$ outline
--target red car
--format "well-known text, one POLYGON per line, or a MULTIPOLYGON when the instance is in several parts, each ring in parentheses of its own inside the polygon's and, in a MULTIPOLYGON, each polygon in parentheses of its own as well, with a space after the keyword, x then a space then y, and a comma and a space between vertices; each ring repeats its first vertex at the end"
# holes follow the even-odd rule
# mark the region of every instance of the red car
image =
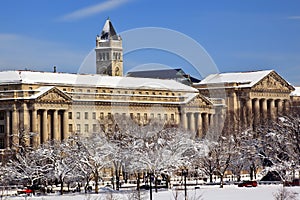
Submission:
POLYGON ((239 182, 238 187, 257 187, 258 183, 257 185, 257 181, 244 181, 240 183, 239 182))
POLYGON ((16 192, 19 194, 25 194, 29 195, 29 194, 33 193, 33 190, 32 190, 28 188, 23 188, 25 189, 19 190, 16 192))

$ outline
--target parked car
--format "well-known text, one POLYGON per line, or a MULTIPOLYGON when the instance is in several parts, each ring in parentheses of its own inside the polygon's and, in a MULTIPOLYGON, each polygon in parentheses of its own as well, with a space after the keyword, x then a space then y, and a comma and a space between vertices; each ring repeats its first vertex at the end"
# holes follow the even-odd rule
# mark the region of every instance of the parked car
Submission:
POLYGON ((33 191, 33 190, 29 188, 25 188, 23 189, 17 190, 18 195, 23 194, 29 195, 34 192, 33 191))
POLYGON ((257 187, 258 183, 257 185, 257 181, 244 181, 240 183, 239 182, 238 187, 257 187))

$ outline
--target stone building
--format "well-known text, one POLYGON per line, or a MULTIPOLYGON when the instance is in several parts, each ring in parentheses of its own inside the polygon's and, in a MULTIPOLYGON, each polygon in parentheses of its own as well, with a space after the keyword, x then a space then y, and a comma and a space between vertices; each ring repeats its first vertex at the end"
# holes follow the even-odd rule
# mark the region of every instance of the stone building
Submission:
POLYGON ((297 112, 297 114, 300 114, 300 87, 295 87, 295 92, 294 90, 291 94, 291 109, 295 112, 297 112))
POLYGON ((197 89, 177 82, 173 80, 166 80, 146 78, 122 77, 123 71, 122 39, 117 33, 108 18, 100 35, 96 37, 96 60, 97 74, 79 74, 27 71, 0 71, 0 149, 12 149, 21 142, 20 140, 25 138, 25 143, 34 147, 49 140, 63 140, 73 133, 99 132, 99 120, 117 115, 129 116, 140 124, 146 123, 150 118, 156 118, 172 125, 182 126, 189 130, 194 131, 200 136, 207 131, 209 127, 216 123, 222 113, 222 105, 215 100, 207 98, 200 94, 197 89))
POLYGON ((215 97, 224 98, 227 109, 227 115, 232 122, 234 123, 236 127, 242 127, 247 128, 267 119, 274 119, 279 115, 285 112, 288 112, 290 108, 290 95, 294 88, 278 74, 272 70, 265 70, 263 71, 230 73, 212 74, 207 77, 198 84, 194 84, 196 88, 199 89, 200 93, 207 97, 215 97))

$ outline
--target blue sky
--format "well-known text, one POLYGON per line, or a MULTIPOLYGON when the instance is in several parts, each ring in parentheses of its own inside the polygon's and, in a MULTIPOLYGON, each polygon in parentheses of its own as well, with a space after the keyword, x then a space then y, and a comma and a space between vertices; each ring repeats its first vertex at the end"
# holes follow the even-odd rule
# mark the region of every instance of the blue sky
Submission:
MULTIPOLYGON (((15 0, 2 0, 0 6, 0 70, 15 69, 27 69, 51 71, 55 64, 59 71, 76 73, 84 58, 95 47, 95 36, 99 34, 108 15, 119 33, 136 28, 147 27, 159 27, 171 29, 187 35, 202 45, 214 61, 220 72, 243 71, 266 69, 274 69, 292 84, 300 85, 299 73, 300 69, 300 1, 296 0, 196 0, 177 1, 143 0, 106 0, 102 1, 88 0, 50 0, 29 0, 25 1, 15 0)), ((137 66, 154 63, 175 68, 181 67, 187 72, 199 77, 189 62, 169 52, 148 49, 142 51, 132 52, 124 57, 125 71, 133 69, 137 66)))

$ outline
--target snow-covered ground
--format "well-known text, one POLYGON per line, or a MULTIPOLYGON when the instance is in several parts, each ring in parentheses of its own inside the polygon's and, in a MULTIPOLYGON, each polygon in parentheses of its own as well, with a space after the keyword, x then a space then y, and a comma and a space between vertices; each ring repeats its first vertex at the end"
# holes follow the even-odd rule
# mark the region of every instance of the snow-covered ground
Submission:
MULTIPOLYGON (((207 200, 220 200, 218 199, 227 200, 274 200, 274 194, 278 192, 282 187, 282 185, 260 185, 255 188, 240 188, 234 185, 229 185, 231 186, 226 186, 222 189, 217 186, 202 186, 201 189, 193 190, 188 190, 189 200, 196 200, 200 199, 207 200)), ((34 197, 7 197, 2 199, 21 200, 50 200, 54 199, 61 200, 97 200, 116 199, 129 200, 134 199, 133 196, 134 194, 124 191, 117 193, 113 193, 102 191, 101 194, 66 194, 62 196, 58 195, 53 195, 34 197)), ((153 192, 153 200, 174 200, 176 195, 180 198, 176 199, 184 199, 184 191, 164 190, 157 193, 153 192)), ((300 200, 300 187, 287 187, 287 190, 298 193, 298 199, 300 200)), ((144 191, 143 199, 149 199, 149 191, 144 191)))

